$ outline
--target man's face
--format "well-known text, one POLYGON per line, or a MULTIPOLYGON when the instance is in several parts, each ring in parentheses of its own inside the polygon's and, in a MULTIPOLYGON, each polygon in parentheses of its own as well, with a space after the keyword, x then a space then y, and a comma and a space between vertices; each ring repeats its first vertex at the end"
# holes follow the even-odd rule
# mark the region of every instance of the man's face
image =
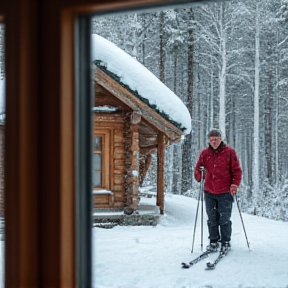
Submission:
POLYGON ((217 149, 220 144, 222 140, 223 139, 219 136, 213 136, 209 137, 209 143, 212 147, 213 149, 217 149))

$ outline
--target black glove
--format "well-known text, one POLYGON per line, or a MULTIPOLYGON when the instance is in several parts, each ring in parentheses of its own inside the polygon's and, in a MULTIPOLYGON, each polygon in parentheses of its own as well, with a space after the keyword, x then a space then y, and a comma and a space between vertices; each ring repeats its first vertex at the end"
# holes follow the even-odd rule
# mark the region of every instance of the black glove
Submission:
POLYGON ((199 169, 201 173, 201 178, 204 179, 205 179, 206 173, 205 167, 204 166, 200 166, 199 169))

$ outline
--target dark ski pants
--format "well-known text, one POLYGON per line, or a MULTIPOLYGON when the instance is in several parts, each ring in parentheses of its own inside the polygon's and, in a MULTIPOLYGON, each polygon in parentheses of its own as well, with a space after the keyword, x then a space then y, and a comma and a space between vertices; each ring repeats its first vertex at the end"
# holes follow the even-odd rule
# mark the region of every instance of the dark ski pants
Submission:
POLYGON ((230 219, 231 217, 233 202, 233 196, 229 192, 217 195, 209 193, 205 191, 204 196, 206 208, 206 212, 208 217, 208 222, 207 220, 209 234, 210 242, 217 242, 220 238, 222 243, 226 242, 231 240, 232 227, 232 223, 230 219))

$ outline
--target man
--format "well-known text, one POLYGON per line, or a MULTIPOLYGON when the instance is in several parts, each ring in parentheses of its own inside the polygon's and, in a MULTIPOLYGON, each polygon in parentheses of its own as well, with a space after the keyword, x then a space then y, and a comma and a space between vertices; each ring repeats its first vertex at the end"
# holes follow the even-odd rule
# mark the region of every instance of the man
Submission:
POLYGON ((236 193, 241 181, 242 173, 238 157, 235 150, 225 144, 222 140, 222 135, 220 129, 213 128, 208 134, 209 146, 201 152, 195 168, 194 177, 200 183, 202 174, 205 175, 204 196, 206 207, 206 211, 208 218, 208 222, 207 220, 210 243, 207 247, 207 250, 216 251, 219 246, 219 242, 221 242, 221 252, 225 252, 231 248, 230 244, 232 229, 231 215, 232 211, 233 197, 236 193))

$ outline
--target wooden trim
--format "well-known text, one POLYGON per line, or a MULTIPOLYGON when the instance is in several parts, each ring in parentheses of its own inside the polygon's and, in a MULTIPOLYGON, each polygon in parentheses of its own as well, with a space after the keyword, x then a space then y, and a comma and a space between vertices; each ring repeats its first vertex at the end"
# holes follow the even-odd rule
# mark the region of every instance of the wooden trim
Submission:
MULTIPOLYGON (((113 151, 111 151, 111 147, 113 147, 111 143, 113 137, 112 133, 112 129, 95 129, 93 133, 94 136, 98 136, 102 137, 102 186, 101 188, 109 190, 113 190, 112 184, 114 183, 113 178, 114 179, 113 174, 111 170, 111 161, 113 161, 113 151)), ((97 189, 99 188, 94 188, 97 189)))
POLYGON ((140 155, 145 155, 154 153, 157 149, 157 145, 152 145, 152 146, 140 148, 139 151, 140 151, 140 155))
POLYGON ((37 20, 37 9, 36 0, 25 4, 19 0, 13 2, 13 9, 6 4, 5 17, 5 33, 6 107, 5 142, 5 266, 5 287, 37 287, 39 271, 39 240, 39 212, 38 208, 39 194, 39 149, 38 142, 39 138, 38 113, 39 98, 37 96, 39 86, 38 61, 39 52, 37 46, 39 39, 36 32, 37 20), (29 67, 29 73, 27 73, 26 67, 29 67))
MULTIPOLYGON (((138 10, 142 8, 149 8, 163 6, 167 7, 169 5, 175 5, 175 3, 182 4, 193 2, 198 3, 196 2, 210 1, 208 0, 177 0, 136 0, 112 0, 108 1, 102 0, 98 0, 95 4, 95 0, 84 0, 86 1, 78 0, 72 0, 68 1, 71 11, 76 14, 77 13, 103 12, 112 11, 110 12, 117 11, 134 10, 138 10), (74 4, 74 8, 73 6, 72 2, 74 4)), ((66 7, 68 3, 65 3, 65 0, 62 1, 66 7)))
POLYGON ((60 230, 61 235, 60 262, 60 287, 75 287, 75 282, 76 266, 75 247, 76 243, 75 238, 75 180, 75 145, 73 139, 75 139, 75 122, 74 111, 75 101, 74 96, 75 92, 73 83, 75 82, 74 75, 74 58, 75 52, 72 43, 74 43, 74 15, 65 10, 61 14, 61 53, 60 57, 61 61, 61 81, 60 85, 61 89, 60 95, 60 125, 61 129, 60 136, 60 150, 61 162, 60 171, 61 175, 60 190, 60 199, 61 203, 60 212, 61 221, 60 230))

